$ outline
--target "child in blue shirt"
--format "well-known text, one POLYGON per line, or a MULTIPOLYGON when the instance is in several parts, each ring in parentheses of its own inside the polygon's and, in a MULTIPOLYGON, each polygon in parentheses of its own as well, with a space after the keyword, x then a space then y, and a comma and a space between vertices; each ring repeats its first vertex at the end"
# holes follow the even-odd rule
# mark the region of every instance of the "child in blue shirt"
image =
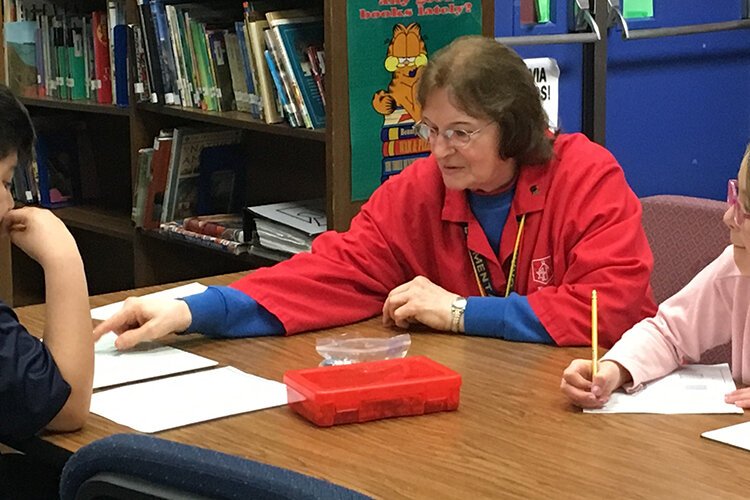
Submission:
MULTIPOLYGON (((11 187, 15 169, 22 168, 31 160, 34 131, 27 111, 6 86, 0 84, 0 180, 0 233, 42 266, 45 278, 46 304, 43 342, 29 334, 10 307, 0 300, 0 442, 15 442, 32 436, 44 428, 55 431, 72 431, 80 428, 88 417, 93 379, 93 338, 87 287, 82 261, 74 239, 63 223, 50 211, 32 207, 14 209, 11 187)), ((20 454, 2 454, 0 458, 0 492, 13 491, 15 495, 41 498, 50 493, 56 495, 56 478, 47 476, 31 460, 20 454), (46 486, 55 490, 42 489, 46 486)))

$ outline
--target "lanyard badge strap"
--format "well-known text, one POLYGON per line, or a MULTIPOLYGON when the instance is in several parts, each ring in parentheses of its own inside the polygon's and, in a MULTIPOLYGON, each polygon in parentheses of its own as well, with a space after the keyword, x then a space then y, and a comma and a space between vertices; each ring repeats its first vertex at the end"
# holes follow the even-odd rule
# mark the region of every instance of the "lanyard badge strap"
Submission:
MULTIPOLYGON (((481 255, 473 250, 469 249, 469 254, 479 291, 481 296, 496 296, 491 280, 488 266, 485 258, 481 255)), ((522 234, 524 227, 526 214, 523 214, 519 223, 519 227, 516 236, 509 275, 504 296, 502 297, 507 297, 514 288, 516 278, 518 263, 518 256, 522 234)), ((465 228, 465 234, 468 235, 468 225, 465 228)))

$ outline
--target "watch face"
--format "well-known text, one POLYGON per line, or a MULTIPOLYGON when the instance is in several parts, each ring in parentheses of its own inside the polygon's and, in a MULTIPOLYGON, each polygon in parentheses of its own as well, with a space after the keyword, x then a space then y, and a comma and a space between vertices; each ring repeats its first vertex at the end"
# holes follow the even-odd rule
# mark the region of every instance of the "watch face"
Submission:
POLYGON ((452 305, 454 308, 461 309, 465 309, 467 303, 467 299, 463 297, 459 297, 454 301, 452 305))

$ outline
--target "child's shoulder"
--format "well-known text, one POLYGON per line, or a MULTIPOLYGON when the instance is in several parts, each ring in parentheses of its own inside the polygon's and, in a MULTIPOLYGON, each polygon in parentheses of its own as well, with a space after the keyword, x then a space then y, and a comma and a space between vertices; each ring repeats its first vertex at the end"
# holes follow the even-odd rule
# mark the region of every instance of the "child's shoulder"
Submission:
POLYGON ((0 328, 1 330, 9 319, 15 322, 18 322, 18 318, 16 312, 8 304, 1 300, 0 301, 0 328))
POLYGON ((704 269, 706 271, 710 271, 714 279, 719 279, 738 276, 742 276, 734 260, 734 252, 733 245, 730 244, 723 250, 721 254, 704 269))

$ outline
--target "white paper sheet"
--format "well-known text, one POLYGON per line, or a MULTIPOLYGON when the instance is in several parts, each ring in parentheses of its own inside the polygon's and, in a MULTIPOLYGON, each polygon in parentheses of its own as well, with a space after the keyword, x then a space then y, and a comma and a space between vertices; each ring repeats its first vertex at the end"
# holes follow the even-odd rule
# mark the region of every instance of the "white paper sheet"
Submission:
POLYGON ((110 332, 101 337, 95 345, 95 364, 93 388, 97 389, 114 385, 198 369, 218 365, 216 361, 175 348, 154 343, 144 343, 129 351, 118 351, 113 344, 117 336, 110 332))
MULTIPOLYGON (((200 293, 206 290, 206 286, 196 282, 189 284, 145 295, 143 297, 155 298, 174 299, 181 298, 200 293)), ((106 320, 122 308, 124 301, 114 303, 95 308, 91 310, 92 320, 106 320)))
POLYGON ((713 440, 750 451, 750 421, 702 433, 700 436, 713 440))
POLYGON ((603 408, 594 410, 583 410, 587 413, 647 413, 670 414, 706 414, 743 413, 741 408, 724 402, 724 396, 736 388, 727 363, 715 365, 687 365, 660 379, 645 384, 643 389, 632 394, 617 390, 603 408))
POLYGON ((231 366, 135 384, 98 392, 93 395, 91 405, 92 412, 141 432, 151 433, 199 422, 287 404, 286 384, 247 374, 231 366))

